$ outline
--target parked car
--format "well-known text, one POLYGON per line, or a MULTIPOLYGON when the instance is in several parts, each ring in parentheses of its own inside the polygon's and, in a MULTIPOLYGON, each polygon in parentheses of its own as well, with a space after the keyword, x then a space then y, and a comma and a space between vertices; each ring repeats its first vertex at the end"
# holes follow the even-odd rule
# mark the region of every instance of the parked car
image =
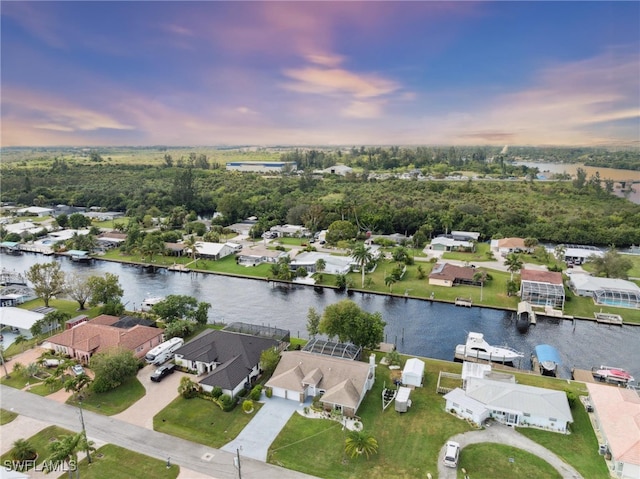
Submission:
POLYGON ((445 466, 450 467, 456 468, 458 462, 460 447, 459 443, 452 441, 448 441, 446 444, 445 456, 444 457, 443 462, 445 466))
POLYGON ((155 370, 150 377, 151 381, 155 382, 159 382, 168 375, 173 373, 175 369, 175 364, 168 364, 163 366, 162 366, 155 370))
POLYGON ((85 371, 82 365, 78 364, 74 364, 76 365, 72 366, 72 370, 75 375, 78 375, 85 374, 85 371))

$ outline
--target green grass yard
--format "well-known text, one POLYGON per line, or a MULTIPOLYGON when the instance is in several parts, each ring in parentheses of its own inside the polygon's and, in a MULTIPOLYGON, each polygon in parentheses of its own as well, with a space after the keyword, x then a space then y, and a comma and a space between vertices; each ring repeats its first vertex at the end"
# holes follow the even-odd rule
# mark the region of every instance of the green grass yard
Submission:
MULTIPOLYGON (((108 416, 120 413, 129 407, 145 395, 145 388, 135 376, 118 387, 110 391, 103 393, 96 393, 89 390, 84 393, 84 397, 82 401, 82 408, 108 416)), ((67 404, 77 405, 77 401, 72 396, 67 400, 67 404)))
POLYGON ((164 409, 153 418, 154 430, 212 447, 219 448, 236 437, 254 416, 262 405, 256 402, 253 414, 247 414, 243 412, 241 405, 229 412, 223 412, 217 405, 210 401, 201 398, 185 399, 180 396, 173 401, 164 409))
POLYGON ((0 409, 0 426, 9 423, 15 419, 17 418, 18 414, 14 412, 3 409, 0 409))
MULTIPOLYGON (((91 466, 84 458, 79 464, 79 474, 84 479, 120 479, 141 478, 174 479, 178 476, 180 470, 179 466, 173 464, 167 469, 165 460, 157 459, 110 444, 106 444, 93 453, 91 466)), ((69 476, 64 473, 58 479, 65 479, 69 476)))
MULTIPOLYGON (((73 432, 56 426, 50 426, 28 438, 21 438, 23 439, 27 439, 35 449, 38 455, 37 460, 37 464, 39 464, 43 461, 50 455, 49 444, 54 440, 59 438, 64 435, 73 434, 73 432)), ((4 461, 13 459, 11 457, 13 449, 11 449, 1 456, 0 457, 0 464, 4 464, 4 461)))

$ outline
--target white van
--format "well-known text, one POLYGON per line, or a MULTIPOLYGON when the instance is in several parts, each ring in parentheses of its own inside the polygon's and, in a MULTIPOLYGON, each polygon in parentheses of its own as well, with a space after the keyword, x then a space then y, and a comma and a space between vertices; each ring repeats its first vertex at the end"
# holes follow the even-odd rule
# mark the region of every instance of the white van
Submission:
POLYGON ((445 455, 443 461, 444 465, 448 467, 453 467, 453 468, 457 467, 458 459, 459 457, 460 447, 459 443, 452 441, 448 441, 446 444, 445 455))

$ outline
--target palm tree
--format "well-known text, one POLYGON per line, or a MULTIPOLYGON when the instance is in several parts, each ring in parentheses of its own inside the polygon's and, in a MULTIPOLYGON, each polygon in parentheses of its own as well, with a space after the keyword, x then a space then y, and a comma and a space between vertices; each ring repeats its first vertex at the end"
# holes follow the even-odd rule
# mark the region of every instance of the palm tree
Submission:
POLYGON ((325 270, 326 268, 326 262, 324 259, 320 258, 315 262, 315 268, 317 272, 321 272, 325 270))
POLYGON ((386 275, 384 279, 386 287, 387 286, 389 286, 390 290, 390 292, 392 292, 393 284, 397 281, 394 275, 392 274, 388 275, 386 275))
POLYGON ((13 448, 11 453, 11 457, 15 460, 21 462, 35 459, 37 454, 36 450, 29 440, 25 439, 17 439, 13 444, 13 448))
POLYGON ((377 453, 378 449, 378 444, 376 439, 367 432, 360 430, 362 431, 351 431, 348 435, 345 441, 345 451, 352 459, 359 455, 364 454, 366 455, 367 459, 373 454, 377 453))
POLYGON ((155 234, 148 234, 144 239, 141 244, 139 248, 140 252, 143 257, 149 256, 150 261, 153 261, 153 256, 156 254, 160 254, 164 252, 165 248, 164 242, 161 237, 155 234))
POLYGON ((506 256, 504 263, 507 267, 507 269, 511 274, 510 280, 513 281, 513 277, 514 273, 522 270, 523 262, 520 255, 515 253, 511 253, 506 256))
MULTIPOLYGON (((92 441, 87 440, 85 435, 82 431, 78 433, 61 436, 60 438, 50 444, 49 447, 51 453, 49 457, 45 460, 45 464, 54 464, 62 462, 68 465, 73 462, 73 463, 77 464, 77 455, 80 450, 85 450, 89 452, 95 451, 92 441)), ((72 478, 72 468, 68 466, 69 478, 72 478)))
POLYGON ((22 352, 24 352, 24 344, 27 340, 26 336, 20 334, 14 338, 14 344, 19 345, 17 344, 22 344, 21 349, 22 352))
POLYGON ((191 257, 192 261, 196 261, 198 251, 196 245, 197 241, 195 236, 193 234, 186 239, 185 238, 184 243, 185 249, 188 249, 191 257))
POLYGON ((363 243, 358 243, 351 251, 351 256, 359 266, 362 274, 362 288, 364 288, 364 282, 365 274, 368 264, 373 260, 373 256, 368 247, 363 243))
POLYGON ((66 392, 72 391, 77 396, 79 396, 83 389, 90 385, 92 381, 90 377, 85 373, 81 373, 83 374, 76 375, 65 381, 63 386, 66 392))
POLYGON ((487 278, 487 272, 485 271, 477 271, 473 276, 473 281, 475 282, 479 282, 481 287, 480 294, 480 300, 482 303, 483 295, 483 287, 485 282, 487 278))

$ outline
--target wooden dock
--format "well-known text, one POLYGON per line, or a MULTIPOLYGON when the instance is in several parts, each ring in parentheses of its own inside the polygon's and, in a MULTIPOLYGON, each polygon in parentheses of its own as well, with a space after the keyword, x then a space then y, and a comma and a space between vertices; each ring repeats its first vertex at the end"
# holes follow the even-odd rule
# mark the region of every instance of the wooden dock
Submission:
POLYGON ((574 380, 586 383, 599 383, 593 376, 592 371, 574 368, 571 371, 571 375, 574 380))
POLYGON ((472 307, 472 299, 470 298, 466 298, 456 297, 454 302, 455 306, 468 307, 472 307))
POLYGON ((615 314, 596 312, 594 315, 597 323, 611 324, 623 326, 623 320, 622 316, 615 314))

